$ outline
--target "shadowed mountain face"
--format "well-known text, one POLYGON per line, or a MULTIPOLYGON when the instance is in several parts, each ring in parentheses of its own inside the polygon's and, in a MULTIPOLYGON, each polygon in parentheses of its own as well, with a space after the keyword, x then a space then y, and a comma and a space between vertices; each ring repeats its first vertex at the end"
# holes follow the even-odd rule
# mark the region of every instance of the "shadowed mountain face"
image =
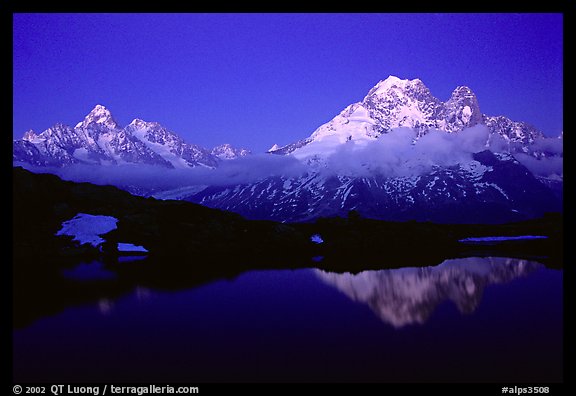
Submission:
POLYGON ((480 303, 484 289, 493 284, 510 282, 517 278, 525 276, 543 267, 543 265, 529 261, 509 258, 489 257, 485 258, 471 257, 470 258, 447 260, 436 267, 408 268, 374 271, 366 271, 355 274, 347 273, 342 274, 316 270, 316 275, 326 283, 336 288, 354 301, 367 304, 380 319, 396 328, 425 323, 439 305, 447 301, 453 302, 461 313, 466 314, 472 313, 480 303))
POLYGON ((494 223, 535 218, 549 212, 561 210, 562 199, 510 155, 497 154, 487 150, 475 154, 467 161, 446 167, 434 166, 428 171, 417 174, 389 176, 376 172, 359 176, 312 172, 297 178, 273 177, 245 185, 209 187, 185 199, 211 207, 233 211, 250 218, 292 222, 309 221, 319 217, 344 216, 351 210, 355 210, 363 216, 376 219, 398 221, 416 220, 449 223, 494 223))

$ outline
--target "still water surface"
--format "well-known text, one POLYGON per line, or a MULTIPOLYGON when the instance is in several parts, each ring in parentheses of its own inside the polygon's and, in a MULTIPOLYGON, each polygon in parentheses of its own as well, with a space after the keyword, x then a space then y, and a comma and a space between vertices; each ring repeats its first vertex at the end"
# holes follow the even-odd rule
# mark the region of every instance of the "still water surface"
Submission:
MULTIPOLYGON (((562 271, 549 269, 536 262, 506 258, 468 258, 446 261, 439 266, 349 273, 333 273, 315 269, 251 271, 232 279, 216 281, 188 290, 163 291, 140 287, 115 300, 101 299, 97 303, 69 308, 53 316, 40 318, 29 325, 13 331, 14 381, 19 382, 248 382, 420 382, 561 382, 563 367, 563 302, 562 271)), ((96 263, 86 264, 64 274, 81 282, 88 279, 104 281, 114 276, 96 263)))

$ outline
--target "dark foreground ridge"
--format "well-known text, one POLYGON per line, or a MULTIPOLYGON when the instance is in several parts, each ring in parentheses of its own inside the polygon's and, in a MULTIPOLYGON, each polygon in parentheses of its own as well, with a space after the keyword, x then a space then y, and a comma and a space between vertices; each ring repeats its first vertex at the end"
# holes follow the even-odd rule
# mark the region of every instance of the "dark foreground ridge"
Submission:
POLYGON ((64 181, 52 174, 36 174, 15 166, 13 170, 13 237, 14 323, 16 327, 24 326, 39 317, 55 313, 67 306, 95 301, 102 298, 115 298, 139 286, 162 289, 185 289, 223 278, 231 278, 252 269, 295 268, 318 268, 335 272, 359 272, 364 270, 437 265, 449 258, 477 256, 503 256, 534 260, 553 268, 561 268, 563 257, 563 219, 560 213, 551 213, 539 219, 508 224, 439 224, 427 222, 391 222, 366 219, 351 211, 346 217, 323 218, 307 224, 247 220, 240 215, 187 202, 138 197, 114 187, 64 181), (117 229, 100 236, 106 241, 99 249, 87 244, 80 245, 69 236, 55 236, 63 222, 74 218, 79 213, 112 216, 118 219, 117 229), (117 276, 112 279, 78 283, 62 276, 63 271, 91 261, 100 261, 117 276), (459 240, 469 237, 539 235, 547 238, 527 240, 515 240, 485 245, 463 244, 459 240), (116 248, 119 241, 145 247, 149 253, 140 260, 126 262, 116 248))

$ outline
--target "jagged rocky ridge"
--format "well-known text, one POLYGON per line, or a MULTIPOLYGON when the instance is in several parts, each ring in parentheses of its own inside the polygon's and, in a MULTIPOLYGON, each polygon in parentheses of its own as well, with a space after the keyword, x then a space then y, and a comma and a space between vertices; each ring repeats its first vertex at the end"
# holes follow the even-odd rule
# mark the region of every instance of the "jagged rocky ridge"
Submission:
POLYGON ((194 144, 187 143, 175 133, 156 122, 147 122, 137 118, 123 128, 116 122, 108 109, 98 104, 86 117, 73 128, 62 124, 57 124, 39 134, 31 130, 26 132, 22 138, 13 142, 13 162, 45 167, 63 167, 77 163, 99 165, 138 164, 151 165, 167 168, 184 168, 201 166, 212 168, 218 166, 219 160, 230 159, 250 154, 248 150, 234 148, 229 145, 222 145, 209 150, 194 144))
POLYGON ((348 139, 375 139, 395 128, 406 127, 416 129, 419 138, 433 129, 454 133, 479 124, 487 125, 492 135, 500 135, 512 150, 528 151, 528 145, 544 135, 528 123, 513 121, 503 116, 489 116, 481 113, 477 98, 470 88, 465 86, 458 86, 447 101, 443 102, 433 96, 421 80, 402 80, 395 76, 391 76, 374 86, 362 101, 349 105, 333 119, 317 129, 310 137, 282 147, 275 147, 269 151, 278 154, 292 153, 315 141, 319 141, 328 136, 337 136, 342 144, 348 139))

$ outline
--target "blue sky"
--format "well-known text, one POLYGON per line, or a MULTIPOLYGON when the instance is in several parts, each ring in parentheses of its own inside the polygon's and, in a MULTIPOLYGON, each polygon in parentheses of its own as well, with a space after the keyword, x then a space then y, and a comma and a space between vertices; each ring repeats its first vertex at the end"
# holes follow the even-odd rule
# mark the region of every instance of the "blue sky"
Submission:
POLYGON ((483 114, 504 115, 516 121, 527 121, 552 137, 563 131, 563 15, 526 13, 480 14, 375 14, 277 14, 273 13, 251 14, 135 14, 125 13, 103 14, 17 14, 13 14, 13 138, 20 138, 28 128, 40 132, 58 122, 74 126, 98 103, 106 106, 122 126, 136 118, 159 122, 188 141, 208 148, 224 143, 245 147, 255 152, 265 151, 275 143, 282 145, 307 137, 318 127, 331 119, 349 104, 360 101, 375 84, 391 75, 406 79, 420 78, 438 99, 447 100, 456 86, 467 85, 477 94, 483 114))

